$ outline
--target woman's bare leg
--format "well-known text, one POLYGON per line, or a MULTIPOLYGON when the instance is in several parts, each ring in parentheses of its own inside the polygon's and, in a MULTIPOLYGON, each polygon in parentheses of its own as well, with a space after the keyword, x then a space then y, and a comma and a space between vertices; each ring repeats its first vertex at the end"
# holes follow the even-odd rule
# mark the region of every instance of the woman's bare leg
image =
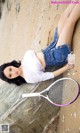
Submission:
POLYGON ((65 44, 69 44, 71 47, 71 42, 74 29, 75 25, 77 21, 80 17, 80 4, 77 4, 72 11, 66 22, 60 35, 57 43, 56 46, 64 45, 65 44))
MULTIPOLYGON (((60 19, 58 23, 58 27, 57 25, 58 29, 58 35, 60 36, 61 33, 65 23, 66 23, 67 20, 69 16, 76 4, 70 4, 62 14, 61 13, 60 19)), ((51 42, 52 39, 53 41, 53 30, 52 26, 50 32, 49 30, 49 35, 47 44, 50 44, 51 42)), ((75 0, 77 1, 79 0, 75 0)), ((72 1, 73 0, 71 0, 71 1, 72 1)))
MULTIPOLYGON (((58 25, 58 35, 60 36, 61 33, 66 22, 72 11, 76 5, 77 4, 70 4, 66 9, 61 15, 58 25)), ((79 0, 75 0, 77 1, 79 0)))

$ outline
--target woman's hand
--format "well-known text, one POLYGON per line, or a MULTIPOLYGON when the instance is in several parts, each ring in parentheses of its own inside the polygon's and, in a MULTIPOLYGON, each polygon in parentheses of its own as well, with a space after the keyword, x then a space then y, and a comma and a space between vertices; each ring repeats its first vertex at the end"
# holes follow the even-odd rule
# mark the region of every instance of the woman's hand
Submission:
POLYGON ((73 67, 74 69, 74 64, 67 64, 61 68, 57 70, 52 72, 54 76, 55 77, 60 76, 58 75, 62 74, 68 70, 72 69, 73 67))
POLYGON ((68 70, 73 69, 74 68, 74 64, 68 64, 66 65, 67 69, 68 70))

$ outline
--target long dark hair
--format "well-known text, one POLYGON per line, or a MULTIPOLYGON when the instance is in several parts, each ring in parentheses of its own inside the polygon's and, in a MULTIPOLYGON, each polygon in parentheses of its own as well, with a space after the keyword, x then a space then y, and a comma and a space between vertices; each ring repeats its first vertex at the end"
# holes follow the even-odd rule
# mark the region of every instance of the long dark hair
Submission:
POLYGON ((9 66, 13 66, 18 68, 21 64, 21 61, 17 62, 19 61, 13 60, 12 62, 4 63, 4 64, 0 66, 0 78, 5 81, 11 84, 11 83, 15 84, 19 86, 25 83, 26 83, 25 79, 20 76, 16 77, 18 78, 11 79, 7 78, 4 74, 3 70, 7 67, 9 66))

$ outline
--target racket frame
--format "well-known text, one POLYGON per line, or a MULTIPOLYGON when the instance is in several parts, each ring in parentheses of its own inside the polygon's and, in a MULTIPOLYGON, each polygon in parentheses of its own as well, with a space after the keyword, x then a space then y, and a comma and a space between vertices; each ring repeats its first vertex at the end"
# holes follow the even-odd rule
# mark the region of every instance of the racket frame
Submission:
POLYGON ((47 100, 52 104, 56 106, 61 106, 59 107, 66 106, 67 106, 71 104, 76 100, 79 95, 80 91, 80 87, 77 81, 72 78, 66 77, 62 78, 61 78, 55 81, 48 87, 44 90, 40 92, 34 93, 36 92, 32 93, 28 93, 28 94, 23 93, 22 95, 23 99, 25 97, 34 97, 38 96, 39 97, 40 96, 46 99, 47 100), (78 92, 77 92, 75 97, 69 102, 65 104, 58 104, 51 101, 48 96, 48 92, 51 87, 58 82, 62 80, 67 80, 65 79, 69 80, 69 79, 76 83, 78 87, 78 92), (42 94, 44 93, 46 92, 46 96, 42 94))

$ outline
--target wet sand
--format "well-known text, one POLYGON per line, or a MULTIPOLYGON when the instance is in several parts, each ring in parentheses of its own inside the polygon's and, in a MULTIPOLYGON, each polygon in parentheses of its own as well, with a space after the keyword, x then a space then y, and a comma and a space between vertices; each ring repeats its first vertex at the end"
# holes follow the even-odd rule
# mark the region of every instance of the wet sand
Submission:
MULTIPOLYGON (((51 42, 54 31, 56 26, 57 26, 60 16, 61 13, 65 10, 68 5, 51 5, 49 0, 24 0, 23 1, 19 0, 11 1, 12 0, 7 0, 4 5, 3 8, 2 16, 0 22, 0 58, 0 64, 10 61, 14 59, 18 60, 22 60, 24 53, 29 49, 34 49, 36 52, 44 48, 51 42), (51 34, 49 34, 50 32, 51 30, 51 34)), ((76 102, 71 105, 70 106, 61 108, 59 122, 57 130, 57 133, 79 133, 80 131, 80 96, 76 101, 76 102)), ((72 77, 78 81, 80 83, 80 58, 80 20, 77 24, 76 29, 74 34, 73 43, 73 50, 76 55, 76 62, 74 70, 70 70, 70 72, 65 73, 64 77, 65 76, 72 77), (78 71, 75 74, 74 73, 73 75, 74 71, 78 71)))

